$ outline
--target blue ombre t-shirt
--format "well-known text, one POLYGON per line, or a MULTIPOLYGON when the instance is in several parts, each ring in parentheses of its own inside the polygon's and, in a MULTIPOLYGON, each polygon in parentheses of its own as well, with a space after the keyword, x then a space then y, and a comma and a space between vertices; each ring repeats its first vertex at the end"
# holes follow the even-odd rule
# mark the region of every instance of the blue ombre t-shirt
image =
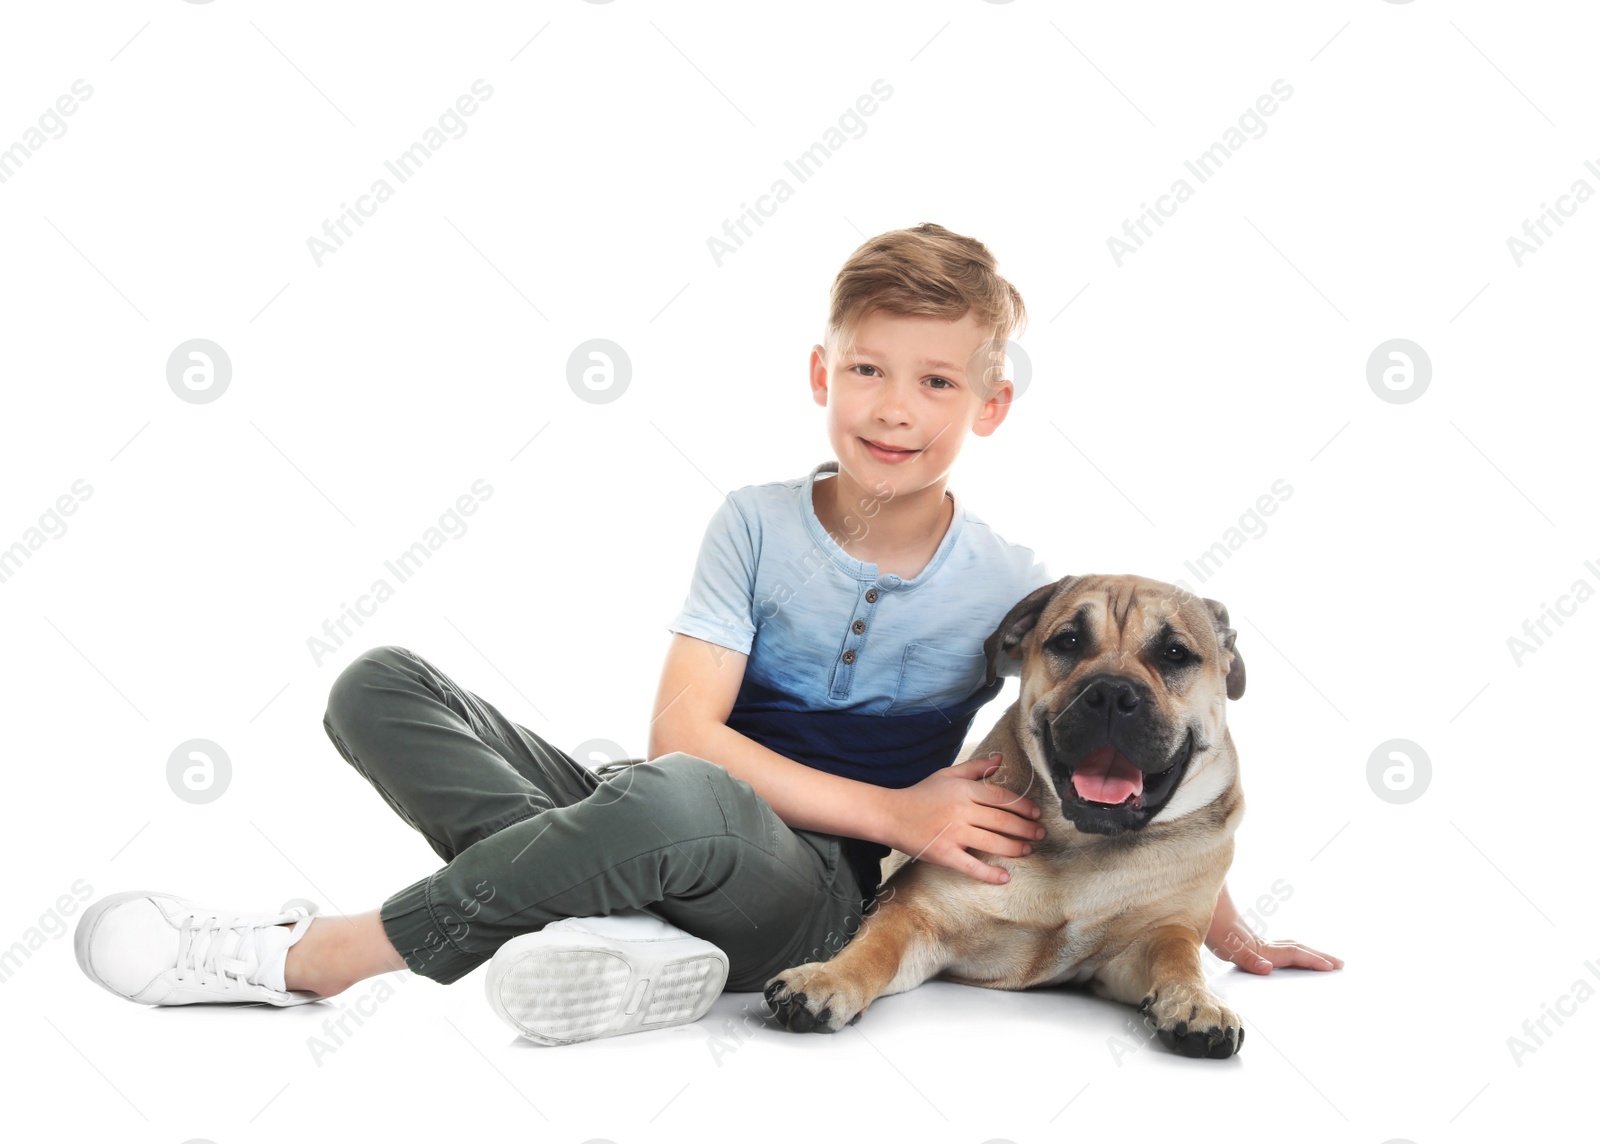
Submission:
MULTIPOLYGON (((976 711, 1000 692, 1002 677, 983 687, 987 663, 982 645, 1014 604, 1035 589, 1056 580, 1030 548, 1005 541, 946 488, 955 505, 952 520, 938 549, 915 578, 906 579, 849 556, 827 532, 814 511, 812 483, 837 475, 838 461, 827 461, 803 478, 746 486, 729 493, 706 528, 686 602, 668 628, 748 655, 745 676, 726 724, 782 756, 826 772, 890 788, 904 788, 955 762, 976 711)), ((886 846, 852 838, 844 848, 867 898, 875 892, 886 846)))

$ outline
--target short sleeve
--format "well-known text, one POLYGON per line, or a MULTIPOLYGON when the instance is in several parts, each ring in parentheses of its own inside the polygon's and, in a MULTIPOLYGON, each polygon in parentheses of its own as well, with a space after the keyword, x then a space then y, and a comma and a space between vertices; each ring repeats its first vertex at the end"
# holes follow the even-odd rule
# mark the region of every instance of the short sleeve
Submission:
POLYGON ((668 626, 669 631, 678 632, 748 655, 756 634, 754 601, 756 577, 756 545, 748 522, 730 494, 711 518, 704 533, 688 594, 682 608, 668 626))
POLYGON ((1053 575, 1048 568, 1046 562, 1030 549, 1024 549, 1026 556, 1024 563, 1028 568, 1024 589, 1019 599, 1024 597, 1041 587, 1054 583, 1060 578, 1053 575))

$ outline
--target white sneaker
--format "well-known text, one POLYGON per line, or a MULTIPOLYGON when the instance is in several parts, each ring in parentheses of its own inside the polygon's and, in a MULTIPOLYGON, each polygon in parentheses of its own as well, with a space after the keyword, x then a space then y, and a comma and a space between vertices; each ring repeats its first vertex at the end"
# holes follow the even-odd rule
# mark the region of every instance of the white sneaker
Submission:
POLYGON ((157 1005, 258 1002, 281 1006, 299 1005, 322 999, 318 993, 272 987, 274 978, 281 987, 287 948, 297 942, 319 910, 315 903, 292 898, 278 915, 217 910, 173 895, 139 890, 106 895, 88 907, 75 928, 74 943, 77 962, 88 977, 114 994, 139 1003, 157 1005), (283 923, 293 923, 292 929, 279 928, 283 923))
POLYGON ((559 1045, 636 1031, 646 1031, 699 1020, 719 996, 728 976, 728 958, 722 949, 648 913, 625 908, 606 916, 557 919, 538 931, 511 938, 498 949, 491 961, 484 986, 493 1011, 521 1034, 545 1045, 559 1045))

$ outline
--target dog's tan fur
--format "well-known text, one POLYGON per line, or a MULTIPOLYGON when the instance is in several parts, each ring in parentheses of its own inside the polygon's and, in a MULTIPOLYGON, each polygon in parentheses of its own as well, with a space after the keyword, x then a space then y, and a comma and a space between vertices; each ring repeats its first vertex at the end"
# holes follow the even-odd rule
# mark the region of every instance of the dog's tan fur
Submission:
POLYGON ((1002 768, 986 780, 1040 804, 1046 838, 1032 842, 1033 853, 1015 858, 974 850, 979 859, 1010 871, 1006 884, 982 883, 969 874, 894 851, 885 862, 886 880, 857 934, 831 961, 803 964, 773 977, 765 991, 786 1028, 831 1032, 857 1020, 877 997, 911 989, 932 977, 1005 990, 1070 982, 1098 995, 1142 1007, 1163 1042, 1190 1055, 1228 1056, 1242 1045, 1243 1024, 1205 985, 1198 955, 1233 853, 1233 836, 1245 811, 1236 753, 1224 720, 1224 698, 1243 694, 1244 672, 1224 606, 1161 582, 1133 576, 1068 576, 1019 602, 985 644, 991 674, 1020 674, 1021 696, 963 759, 1001 752, 1002 768), (1188 767, 1162 810, 1141 827, 1112 835, 1084 832, 1067 818, 1032 718, 1057 718, 1075 695, 1074 682, 1107 673, 1142 683, 1159 708, 1149 724, 1172 730, 1165 750, 1177 751, 1189 730, 1197 735, 1188 767), (1177 682, 1155 662, 1151 644, 1165 630, 1183 641, 1202 661, 1189 677, 1177 682), (1092 638, 1094 652, 1069 663, 1043 646, 1075 619, 1092 638))

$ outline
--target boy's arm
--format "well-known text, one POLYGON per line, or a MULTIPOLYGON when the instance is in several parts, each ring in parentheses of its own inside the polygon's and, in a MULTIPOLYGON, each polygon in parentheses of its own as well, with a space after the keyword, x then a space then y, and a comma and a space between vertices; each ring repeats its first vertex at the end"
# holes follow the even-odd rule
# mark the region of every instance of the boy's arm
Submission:
POLYGON ((647 752, 650 758, 677 751, 714 761, 736 777, 746 781, 771 804, 780 819, 792 827, 881 842, 891 815, 892 790, 820 771, 784 757, 725 725, 744 677, 747 655, 674 631, 666 657, 651 724, 647 752))

